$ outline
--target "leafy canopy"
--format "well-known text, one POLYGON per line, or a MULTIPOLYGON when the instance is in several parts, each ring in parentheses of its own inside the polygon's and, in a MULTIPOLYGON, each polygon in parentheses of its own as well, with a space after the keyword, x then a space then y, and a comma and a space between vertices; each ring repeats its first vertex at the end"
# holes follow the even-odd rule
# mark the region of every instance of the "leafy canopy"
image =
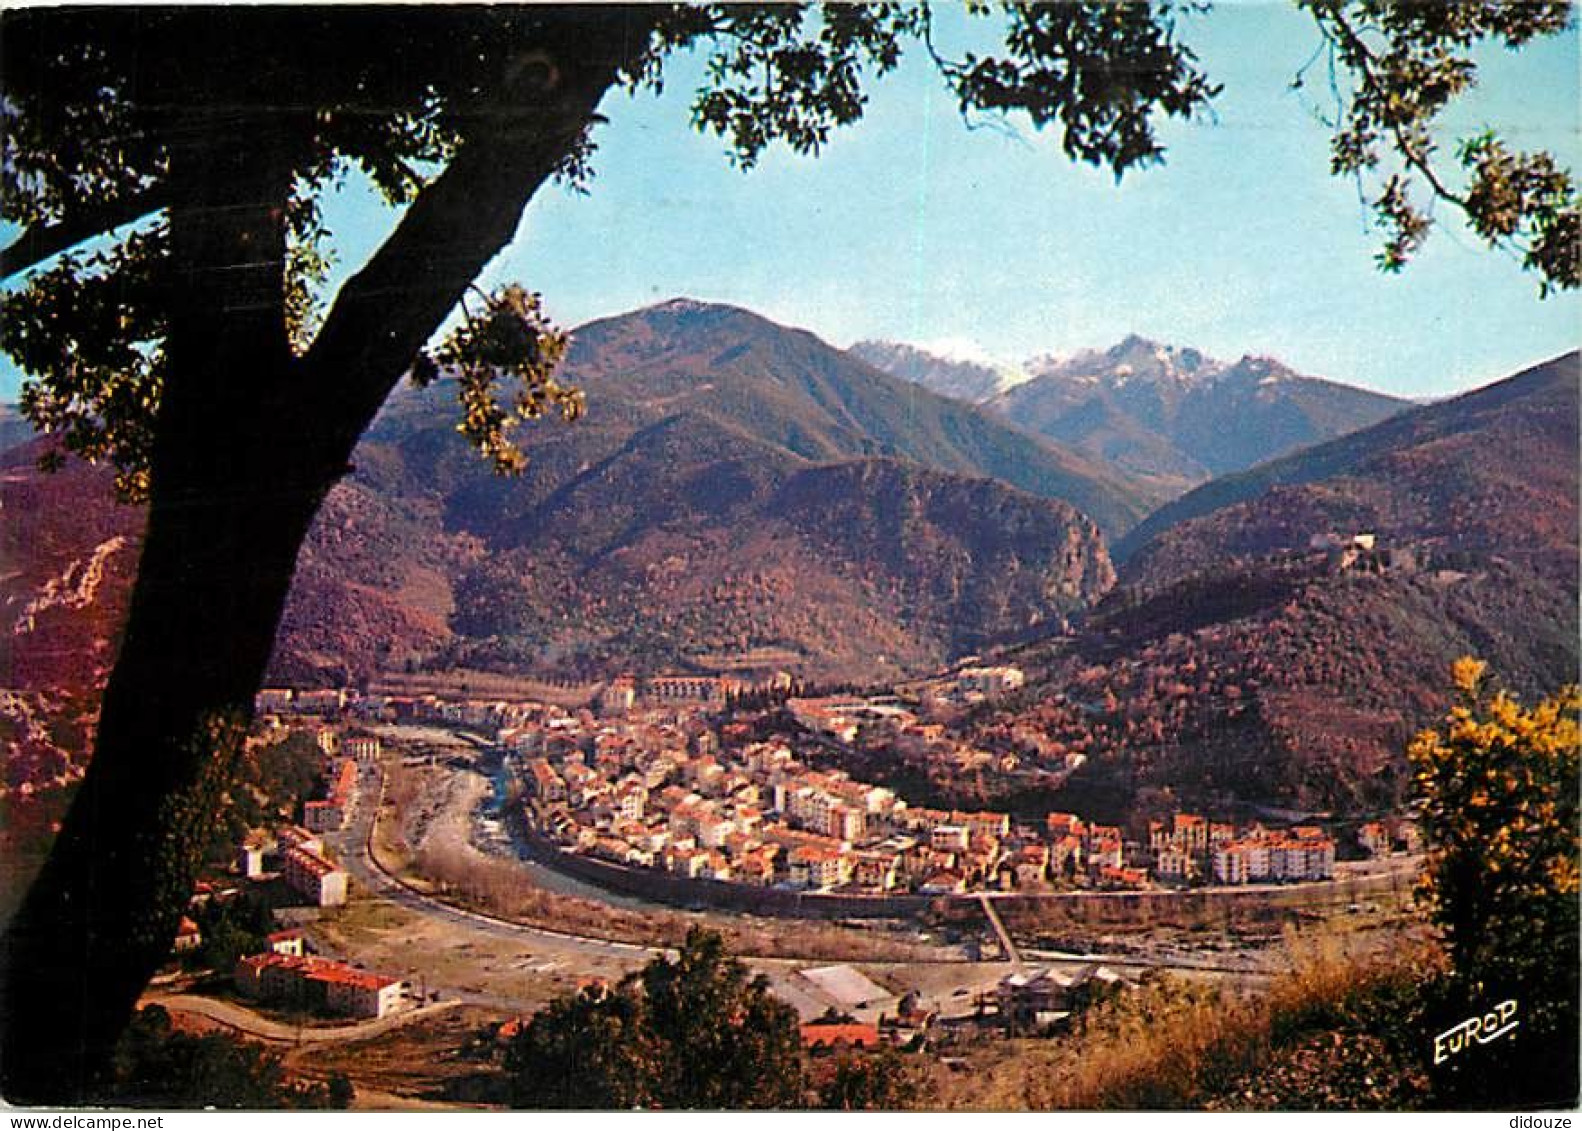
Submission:
POLYGON ((1458 700, 1441 728, 1421 732, 1409 746, 1429 849, 1424 891, 1457 970, 1470 979, 1490 983, 1521 977, 1531 963, 1547 961, 1546 948, 1575 936, 1579 882, 1578 795, 1579 719, 1582 695, 1573 685, 1527 710, 1502 690, 1489 692, 1484 663, 1464 657, 1452 670, 1458 700))
MULTIPOLYGON (((324 193, 357 169, 396 207, 422 201, 458 153, 586 58, 619 57, 614 82, 630 90, 661 89, 669 55, 698 46, 707 52, 704 83, 692 102, 692 124, 723 139, 731 161, 749 169, 772 144, 817 154, 834 130, 863 116, 868 81, 893 69, 909 47, 926 51, 966 117, 1022 114, 1036 127, 1057 129, 1068 157, 1122 174, 1161 162, 1158 121, 1201 113, 1216 93, 1177 24, 1207 5, 1161 0, 1151 3, 967 4, 966 21, 994 21, 999 50, 951 52, 929 5, 687 5, 579 10, 540 6, 421 9, 34 11, 5 16, 0 211, 24 233, 0 254, 0 274, 26 277, 0 304, 0 345, 28 375, 22 412, 65 451, 115 464, 124 497, 147 494, 159 409, 171 373, 167 343, 180 264, 169 245, 168 213, 193 197, 193 151, 218 131, 257 140, 284 170, 267 192, 284 223, 281 246, 258 252, 278 283, 278 320, 295 362, 318 381, 343 377, 310 371, 337 321, 320 292, 334 253, 320 211, 324 193)), ((1570 16, 1565 2, 1399 5, 1378 0, 1300 0, 1323 37, 1336 98, 1332 172, 1378 181, 1372 202, 1386 237, 1380 266, 1397 271, 1427 238, 1434 199, 1459 207, 1487 242, 1516 249, 1547 290, 1578 285, 1578 211, 1573 180, 1547 153, 1521 153, 1491 134, 1464 140, 1456 151, 1467 182, 1458 188, 1438 157, 1433 128, 1446 107, 1477 80, 1473 49, 1490 42, 1512 47, 1562 30, 1570 16)), ((442 370, 456 373, 463 434, 504 473, 525 463, 510 431, 550 410, 574 418, 581 399, 552 378, 566 342, 529 291, 514 286, 485 297, 430 358, 412 351, 397 362, 425 381, 442 370)), ((562 182, 587 186, 597 113, 549 156, 562 182)))
POLYGON ((1398 272, 1424 243, 1432 227, 1431 202, 1438 200, 1456 206, 1487 245, 1512 249, 1539 279, 1543 292, 1575 288, 1582 280, 1582 261, 1578 255, 1582 223, 1574 180, 1548 153, 1515 151, 1490 131, 1458 142, 1456 161, 1468 175, 1465 186, 1458 189, 1437 154, 1434 126, 1454 99, 1476 85, 1478 72, 1472 49, 1485 41, 1516 50, 1536 37, 1560 33, 1572 20, 1571 6, 1563 0, 1507 3, 1400 3, 1383 0, 1300 0, 1324 34, 1331 89, 1336 101, 1331 167, 1337 175, 1378 177, 1370 202, 1386 241, 1376 260, 1383 271, 1398 272))

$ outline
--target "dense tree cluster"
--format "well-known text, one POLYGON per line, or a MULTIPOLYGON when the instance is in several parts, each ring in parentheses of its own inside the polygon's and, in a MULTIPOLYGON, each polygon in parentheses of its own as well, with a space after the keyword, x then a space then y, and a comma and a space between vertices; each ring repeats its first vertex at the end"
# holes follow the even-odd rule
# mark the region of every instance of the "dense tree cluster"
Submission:
POLYGON ((820 1109, 838 1111, 901 1111, 915 1108, 926 1093, 926 1081, 920 1069, 907 1061, 905 1055, 887 1047, 874 1052, 838 1055, 826 1064, 815 1063, 811 1069, 817 1096, 816 1106, 820 1109))
POLYGON ((1335 100, 1332 170, 1339 175, 1373 174, 1380 182, 1370 201, 1387 239, 1377 258, 1384 271, 1399 271, 1421 247, 1433 225, 1427 202, 1437 199, 1456 204, 1487 244, 1519 250, 1526 265, 1541 277, 1543 289, 1577 287, 1582 278, 1578 247, 1582 234, 1573 179, 1548 153, 1522 153, 1491 132, 1460 141, 1455 156, 1468 175, 1465 187, 1454 186, 1435 159, 1439 146, 1433 130, 1440 115, 1477 81, 1478 69, 1470 48, 1488 39, 1516 49, 1536 37, 1559 32, 1574 16, 1565 0, 1507 4, 1392 3, 1387 0, 1303 0, 1325 37, 1335 100), (1343 95, 1333 77, 1338 70, 1349 82, 1343 95))
POLYGON ((202 941, 192 957, 194 963, 228 979, 240 957, 269 951, 268 935, 276 929, 272 910, 263 900, 249 893, 243 893, 228 899, 210 899, 194 910, 192 917, 199 929, 202 941))
POLYGON ((1332 571, 1321 556, 1222 565, 1136 603, 1109 603, 1072 643, 1034 648, 1025 661, 1039 673, 1025 702, 1009 701, 970 723, 970 740, 987 750, 1017 753, 1022 765, 999 783, 1000 801, 1014 797, 1017 778, 1030 783, 1074 753, 1087 760, 1060 793, 1038 799, 1046 805, 1127 816, 1145 791, 1170 786, 1186 805, 1218 807, 1246 801, 1302 809, 1362 812, 1390 810, 1405 800, 1410 778, 1400 752, 1413 732, 1445 708, 1440 672, 1472 646, 1486 650, 1515 687, 1530 691, 1575 665, 1573 582, 1518 564, 1474 553, 1463 562, 1470 572, 1447 584, 1430 569, 1332 571))
POLYGON ((615 986, 592 985, 556 1001, 534 1016, 511 1046, 507 1058, 514 1106, 541 1108, 787 1109, 802 1106, 804 1082, 795 1010, 770 994, 766 978, 750 975, 745 966, 725 953, 720 936, 694 927, 674 960, 661 956, 615 986))

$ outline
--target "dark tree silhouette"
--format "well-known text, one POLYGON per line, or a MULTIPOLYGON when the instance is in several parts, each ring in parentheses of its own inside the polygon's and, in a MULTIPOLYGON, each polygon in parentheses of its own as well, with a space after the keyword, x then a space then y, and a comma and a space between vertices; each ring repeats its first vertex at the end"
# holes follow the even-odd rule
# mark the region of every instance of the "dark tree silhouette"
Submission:
POLYGON ((513 1105, 537 1108, 787 1109, 802 1106, 804 1084, 796 1012, 769 992, 768 982, 725 953, 720 935, 693 927, 675 961, 660 956, 613 988, 592 987, 558 1000, 534 1016, 508 1050, 507 1063, 513 1105))

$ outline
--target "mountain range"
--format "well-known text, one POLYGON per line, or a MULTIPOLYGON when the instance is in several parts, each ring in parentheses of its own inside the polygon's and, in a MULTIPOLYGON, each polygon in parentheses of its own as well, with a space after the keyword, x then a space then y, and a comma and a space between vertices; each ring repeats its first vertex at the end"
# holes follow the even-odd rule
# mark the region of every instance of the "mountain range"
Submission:
POLYGON ((16 406, 0 403, 0 452, 25 443, 33 438, 32 427, 16 406))
POLYGON ((1133 576, 1180 574, 1194 558, 1268 553, 1302 546, 1311 532, 1332 529, 1376 529, 1395 539, 1409 538, 1482 551, 1529 552, 1535 543, 1562 553, 1575 550, 1575 500, 1566 494, 1575 481, 1576 354, 1568 354, 1481 389, 1389 418, 1379 424, 1211 482, 1161 507, 1117 542, 1117 557, 1141 557, 1133 576), (1148 545, 1165 530, 1172 533, 1161 545, 1148 545))
POLYGON ((982 404, 1030 379, 1029 374, 1015 367, 996 362, 977 351, 949 350, 941 347, 868 339, 856 342, 847 350, 850 354, 886 372, 923 386, 942 395, 974 404, 982 404))
POLYGON ((275 657, 275 678, 345 678, 412 663, 508 666, 557 675, 625 666, 648 672, 768 649, 791 669, 824 679, 882 677, 926 668, 996 638, 1058 626, 1095 600, 1114 580, 1101 530, 1125 530, 1149 505, 1121 476, 1006 425, 990 415, 885 375, 816 339, 739 309, 677 300, 578 328, 561 374, 587 393, 588 413, 574 425, 542 423, 523 432, 530 467, 518 478, 495 477, 457 435, 453 385, 397 391, 355 454, 356 471, 332 492, 301 556, 275 657))
POLYGON ((949 472, 991 476, 1030 493, 1068 501, 1113 536, 1131 527, 1164 499, 1138 487, 1114 468, 1017 429, 1001 418, 895 378, 801 330, 782 327, 740 308, 677 299, 620 317, 596 321, 577 329, 565 369, 569 377, 586 389, 591 403, 622 401, 622 408, 652 420, 698 414, 811 462, 872 457, 898 458, 949 472))
POLYGON ((1448 708, 1449 665, 1461 655, 1480 656, 1501 684, 1530 701, 1579 678, 1578 566, 1579 356, 1573 353, 1449 401, 1405 412, 1373 427, 1203 487, 1146 522, 1113 590, 1070 638, 1035 643, 1015 654, 1034 673, 1025 702, 982 722, 984 741, 1017 730, 1088 757, 1055 804, 1120 815, 1144 805, 1190 804, 1225 812, 1249 803, 1348 814, 1389 811, 1403 801, 1411 784, 1403 752, 1410 736, 1448 708))
POLYGON ((1233 363, 1216 360, 1194 349, 1167 346, 1133 335, 1104 351, 1085 351, 1068 358, 1037 356, 1013 371, 955 361, 912 348, 868 341, 853 349, 878 366, 931 388, 972 399, 1016 425, 1117 469, 1152 491, 1174 496, 1199 483, 1369 425, 1409 406, 1405 400, 1299 374, 1272 358, 1245 356, 1233 363), (1020 380, 1006 379, 1005 373, 1025 375, 1020 380))

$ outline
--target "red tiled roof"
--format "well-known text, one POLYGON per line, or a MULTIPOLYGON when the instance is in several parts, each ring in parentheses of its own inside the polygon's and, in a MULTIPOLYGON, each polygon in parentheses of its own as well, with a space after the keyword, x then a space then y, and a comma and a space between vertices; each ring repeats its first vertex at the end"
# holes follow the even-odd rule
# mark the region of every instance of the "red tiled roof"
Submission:
POLYGON ((399 983, 399 979, 356 969, 336 961, 312 956, 298 956, 272 952, 247 956, 239 960, 239 965, 257 972, 272 966, 297 971, 304 977, 319 982, 347 985, 366 989, 377 990, 399 983))
POLYGON ((293 847, 287 851, 287 858, 321 878, 341 870, 336 865, 324 858, 303 848, 293 847))
POLYGON ((399 979, 357 970, 337 963, 328 963, 306 971, 306 977, 311 980, 332 984, 339 984, 367 990, 377 991, 397 983, 399 979))
POLYGON ((854 1047, 875 1047, 879 1040, 877 1026, 861 1023, 814 1023, 800 1025, 801 1038, 805 1047, 833 1046, 843 1044, 854 1047))

